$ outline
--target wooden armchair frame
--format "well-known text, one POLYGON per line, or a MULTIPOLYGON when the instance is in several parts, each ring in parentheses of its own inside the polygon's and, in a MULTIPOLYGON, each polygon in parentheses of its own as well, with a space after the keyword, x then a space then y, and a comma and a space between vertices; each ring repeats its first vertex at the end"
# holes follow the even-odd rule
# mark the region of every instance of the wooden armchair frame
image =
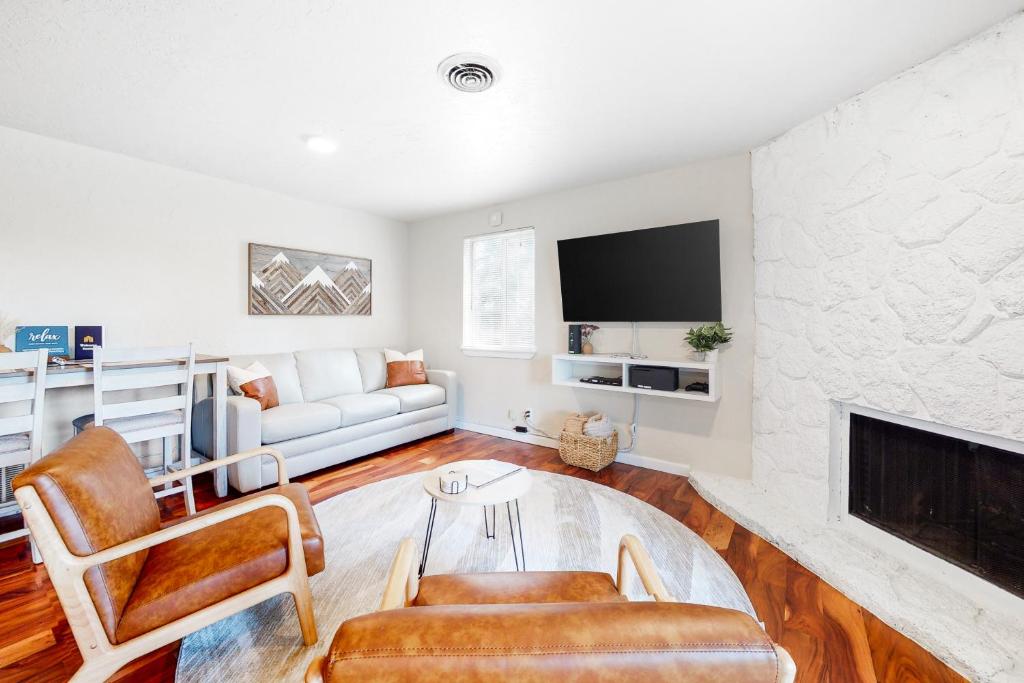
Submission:
MULTIPOLYGON (((632 534, 625 534, 619 542, 616 587, 620 595, 626 595, 629 589, 630 576, 627 572, 627 558, 631 561, 647 593, 658 602, 676 602, 668 592, 652 560, 640 540, 632 534)), ((402 608, 410 605, 416 597, 418 590, 415 544, 411 538, 406 538, 400 544, 392 563, 378 611, 402 608)), ((796 672, 796 666, 788 652, 776 643, 774 647, 779 661, 777 683, 794 683, 796 672)), ((313 658, 305 674, 305 683, 324 683, 322 672, 324 656, 313 658)))
MULTIPOLYGON (((293 597, 304 642, 307 646, 315 644, 318 639, 297 511, 293 502, 281 494, 266 494, 225 508, 187 519, 180 523, 87 556, 76 556, 69 551, 34 487, 23 486, 15 494, 37 544, 84 661, 71 681, 104 681, 130 661, 222 619, 282 593, 290 593, 293 597), (84 580, 84 574, 88 569, 266 507, 279 507, 286 512, 288 523, 288 567, 282 575, 215 604, 122 643, 114 644, 108 639, 84 580)), ((276 459, 280 484, 288 483, 284 456, 275 449, 262 447, 151 479, 149 484, 154 488, 253 457, 270 456, 276 459)))

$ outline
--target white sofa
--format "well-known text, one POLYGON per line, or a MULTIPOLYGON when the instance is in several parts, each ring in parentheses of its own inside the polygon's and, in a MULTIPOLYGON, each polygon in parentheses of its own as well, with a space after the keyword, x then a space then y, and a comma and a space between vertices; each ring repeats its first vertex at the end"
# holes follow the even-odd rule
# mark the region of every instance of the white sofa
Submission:
MULTIPOLYGON (((227 398, 227 454, 270 444, 286 456, 288 476, 296 476, 454 428, 456 385, 454 372, 427 369, 428 384, 386 388, 386 365, 382 349, 324 349, 261 355, 232 357, 229 364, 244 367, 258 360, 272 373, 281 405, 261 412, 258 401, 234 394, 227 398)), ((277 482, 274 459, 250 459, 228 468, 228 484, 242 492, 248 492, 277 482)), ((212 400, 207 398, 194 406, 193 447, 204 456, 212 452, 211 416, 212 400)))

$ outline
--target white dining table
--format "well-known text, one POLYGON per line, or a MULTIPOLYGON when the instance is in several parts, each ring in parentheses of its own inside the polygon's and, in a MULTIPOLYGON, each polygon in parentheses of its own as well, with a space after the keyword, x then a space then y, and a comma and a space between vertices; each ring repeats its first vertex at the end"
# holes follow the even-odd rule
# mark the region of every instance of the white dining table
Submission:
MULTIPOLYGON (((214 401, 213 420, 214 449, 213 459, 221 459, 227 456, 226 406, 227 388, 226 370, 228 363, 228 357, 202 354, 196 354, 195 374, 208 376, 209 386, 214 401)), ((63 366, 52 364, 46 370, 46 391, 70 387, 92 386, 93 382, 93 369, 90 361, 68 361, 63 366)), ((151 372, 155 369, 165 367, 170 370, 183 365, 185 360, 170 360, 155 362, 128 362, 104 365, 104 374, 116 374, 142 372, 151 372)), ((24 382, 32 375, 30 371, 0 373, 0 385, 24 382)), ((227 496, 227 474, 225 468, 218 468, 214 474, 215 489, 217 496, 227 496)))

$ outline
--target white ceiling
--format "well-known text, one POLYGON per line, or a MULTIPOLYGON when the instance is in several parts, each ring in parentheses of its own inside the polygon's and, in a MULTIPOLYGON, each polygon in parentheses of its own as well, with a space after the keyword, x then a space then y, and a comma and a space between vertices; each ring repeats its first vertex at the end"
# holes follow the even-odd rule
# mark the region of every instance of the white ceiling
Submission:
POLYGON ((409 220, 745 151, 1024 8, 1024 0, 521 0, 498 2, 491 0, 0 0, 0 124, 307 198, 409 220), (449 54, 478 51, 496 58, 505 73, 491 92, 460 94, 440 83, 435 66, 449 54), (334 156, 318 156, 306 150, 299 136, 316 132, 336 138, 340 148, 334 156))

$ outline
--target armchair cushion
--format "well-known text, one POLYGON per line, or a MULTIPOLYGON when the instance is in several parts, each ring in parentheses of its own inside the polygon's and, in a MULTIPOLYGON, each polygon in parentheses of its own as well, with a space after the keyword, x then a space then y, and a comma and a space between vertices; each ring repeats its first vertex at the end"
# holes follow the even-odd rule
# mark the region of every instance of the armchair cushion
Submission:
POLYGON ((448 605, 581 602, 617 602, 626 600, 618 592, 611 576, 605 573, 578 571, 570 572, 538 571, 534 572, 498 572, 471 574, 429 575, 420 579, 418 594, 413 602, 413 606, 448 605))
MULTIPOLYGON (((305 486, 299 483, 291 483, 265 489, 200 511, 194 516, 201 516, 216 510, 223 509, 266 494, 280 494, 290 499, 295 505, 302 537, 307 574, 311 576, 321 572, 325 565, 322 534, 305 486)), ((266 508, 251 514, 273 515, 273 527, 283 545, 287 543, 287 522, 283 513, 277 508, 266 508)), ((237 519, 249 519, 248 515, 237 519)), ((187 518, 179 518, 176 522, 187 518)))
MULTIPOLYGON (((135 589, 124 610, 116 630, 117 642, 123 642, 228 598, 283 574, 287 568, 287 520, 284 510, 269 506, 151 548, 135 589)), ((308 575, 322 571, 324 564, 322 536, 304 486, 300 484, 288 484, 259 492, 203 511, 200 515, 237 504, 245 500, 271 493, 283 494, 295 503, 298 514, 308 575)))
MULTIPOLYGON (((159 509, 143 470, 129 446, 117 432, 106 427, 86 429, 52 453, 26 469, 12 481, 14 489, 33 486, 70 552, 79 556, 87 556, 156 531, 161 527, 159 509)), ((149 551, 144 550, 112 562, 88 569, 85 574, 85 582, 108 638, 114 639, 118 620, 144 567, 149 551)))
POLYGON ((653 683, 664 681, 776 683, 779 661, 771 640, 749 615, 729 609, 682 603, 617 602, 605 603, 462 605, 399 608, 357 617, 344 622, 336 634, 322 670, 325 682, 378 680, 431 682, 451 680, 455 671, 460 681, 528 680, 537 683, 637 680, 653 683))

